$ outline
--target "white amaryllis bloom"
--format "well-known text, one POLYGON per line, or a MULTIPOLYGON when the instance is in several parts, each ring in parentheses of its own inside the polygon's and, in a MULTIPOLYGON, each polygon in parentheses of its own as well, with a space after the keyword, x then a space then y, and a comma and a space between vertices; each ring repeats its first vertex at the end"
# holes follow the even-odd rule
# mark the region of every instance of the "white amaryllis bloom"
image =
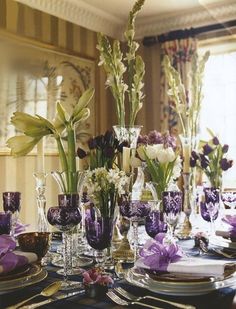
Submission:
POLYGON ((173 148, 169 147, 168 148, 164 148, 163 144, 162 146, 161 144, 162 148, 159 148, 159 151, 157 153, 157 158, 160 163, 168 163, 174 161, 176 156, 175 155, 174 150, 173 152, 173 148))

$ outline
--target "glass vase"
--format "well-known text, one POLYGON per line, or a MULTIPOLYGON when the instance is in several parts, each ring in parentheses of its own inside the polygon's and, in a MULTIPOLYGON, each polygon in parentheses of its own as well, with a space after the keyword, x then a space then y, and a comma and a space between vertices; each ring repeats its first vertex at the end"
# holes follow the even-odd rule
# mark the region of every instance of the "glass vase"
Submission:
POLYGON ((34 173, 33 175, 35 179, 36 185, 36 193, 37 193, 36 197, 38 214, 37 219, 37 231, 40 232, 48 232, 49 230, 48 221, 47 223, 46 214, 46 199, 45 195, 46 187, 46 180, 47 174, 45 173, 34 173))
POLYGON ((113 128, 117 138, 118 139, 120 143, 124 141, 126 141, 129 143, 129 147, 132 149, 136 149, 137 145, 137 141, 141 131, 142 127, 143 126, 126 126, 115 125, 113 128))
POLYGON ((53 177, 56 181, 59 187, 61 193, 66 194, 71 194, 76 193, 81 194, 81 192, 83 185, 86 173, 85 171, 79 171, 73 172, 65 171, 61 172, 57 171, 52 171, 51 173, 53 177))

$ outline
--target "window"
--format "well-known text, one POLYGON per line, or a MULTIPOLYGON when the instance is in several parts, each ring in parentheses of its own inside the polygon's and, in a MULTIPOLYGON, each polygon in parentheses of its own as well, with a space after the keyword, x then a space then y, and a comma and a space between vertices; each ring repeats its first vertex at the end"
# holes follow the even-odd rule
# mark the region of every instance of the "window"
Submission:
POLYGON ((228 158, 232 158, 234 161, 234 166, 224 174, 223 183, 223 187, 232 187, 236 188, 236 68, 236 50, 227 51, 223 51, 214 54, 214 49, 208 48, 211 52, 211 55, 205 67, 205 74, 203 86, 203 91, 204 97, 202 105, 200 124, 201 131, 200 134, 201 139, 208 140, 209 138, 206 128, 210 128, 219 138, 222 143, 230 145, 229 149, 228 158))

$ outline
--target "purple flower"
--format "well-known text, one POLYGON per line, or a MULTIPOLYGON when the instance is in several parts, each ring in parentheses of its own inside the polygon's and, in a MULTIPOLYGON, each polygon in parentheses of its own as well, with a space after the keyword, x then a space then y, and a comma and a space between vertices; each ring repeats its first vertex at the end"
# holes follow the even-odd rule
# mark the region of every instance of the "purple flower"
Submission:
POLYGON ((128 147, 129 145, 130 144, 126 141, 124 141, 118 145, 117 148, 118 152, 122 152, 121 153, 123 152, 123 147, 128 147))
POLYGON ((148 136, 146 135, 139 135, 137 142, 137 144, 146 144, 144 145, 148 144, 148 136))
POLYGON ((163 141, 162 134, 159 132, 155 130, 154 131, 150 131, 148 135, 148 144, 161 144, 163 141))
POLYGON ((200 159, 199 158, 199 156, 196 151, 193 150, 191 153, 191 157, 196 160, 200 159))
POLYGON ((215 145, 219 145, 219 139, 215 136, 212 140, 213 144, 215 145))
POLYGON ((227 153, 229 148, 229 145, 225 144, 224 144, 222 148, 222 151, 223 153, 227 153))
POLYGON ((82 159, 86 157, 87 155, 87 154, 82 148, 78 148, 77 150, 77 154, 80 159, 82 159))
POLYGON ((206 157, 202 154, 200 154, 200 158, 201 166, 203 169, 207 168, 209 165, 209 160, 206 158, 208 157, 206 157))
POLYGON ((227 160, 226 158, 222 158, 220 162, 220 165, 223 171, 227 171, 228 169, 232 167, 233 163, 233 161, 231 160, 227 160))
POLYGON ((203 147, 203 154, 206 155, 210 154, 213 150, 213 149, 209 144, 205 144, 203 147))
POLYGON ((165 132, 167 133, 163 134, 163 143, 166 148, 170 147, 174 149, 176 148, 176 139, 175 137, 170 135, 169 132, 165 132))
POLYGON ((104 139, 107 144, 113 143, 113 141, 114 137, 113 132, 108 130, 108 132, 107 130, 104 136, 104 139))
POLYGON ((105 150, 103 152, 105 156, 109 158, 113 158, 114 154, 114 150, 113 147, 109 146, 103 149, 105 150))
POLYGON ((193 158, 191 156, 190 161, 190 166, 193 167, 191 168, 196 167, 197 161, 193 158))
POLYGON ((89 138, 88 145, 89 149, 91 149, 91 150, 96 148, 97 145, 96 140, 95 138, 91 138, 90 140, 89 138))

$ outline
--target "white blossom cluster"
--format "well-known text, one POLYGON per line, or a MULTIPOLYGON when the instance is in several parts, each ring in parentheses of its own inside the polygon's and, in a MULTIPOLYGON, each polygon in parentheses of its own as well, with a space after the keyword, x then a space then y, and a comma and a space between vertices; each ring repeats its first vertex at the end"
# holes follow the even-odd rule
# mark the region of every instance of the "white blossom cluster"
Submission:
POLYGON ((127 188, 129 184, 129 177, 126 176, 125 172, 121 171, 118 169, 111 169, 107 170, 106 168, 102 167, 101 167, 88 172, 86 179, 85 186, 86 186, 88 190, 88 194, 96 196, 97 194, 106 193, 110 193, 113 191, 114 195, 115 194, 121 195, 125 193, 127 188))

